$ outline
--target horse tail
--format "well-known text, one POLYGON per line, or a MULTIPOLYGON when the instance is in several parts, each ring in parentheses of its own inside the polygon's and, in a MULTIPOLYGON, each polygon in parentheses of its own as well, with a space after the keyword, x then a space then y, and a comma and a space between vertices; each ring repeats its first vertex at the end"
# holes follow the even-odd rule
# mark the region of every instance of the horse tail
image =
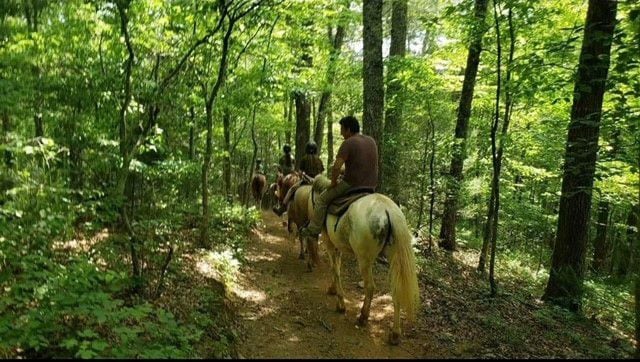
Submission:
POLYGON ((411 242, 412 239, 405 219, 397 206, 390 210, 386 210, 388 226, 387 240, 384 241, 388 244, 388 254, 390 258, 390 284, 393 300, 397 302, 401 309, 405 309, 408 320, 414 320, 419 304, 419 293, 415 258, 411 242))

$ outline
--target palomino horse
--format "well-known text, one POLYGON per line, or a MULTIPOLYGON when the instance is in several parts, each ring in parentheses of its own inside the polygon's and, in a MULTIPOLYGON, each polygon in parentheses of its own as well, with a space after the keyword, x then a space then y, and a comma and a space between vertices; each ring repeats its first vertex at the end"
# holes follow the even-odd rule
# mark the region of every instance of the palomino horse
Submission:
POLYGON ((265 175, 260 173, 254 173, 252 178, 251 185, 252 194, 257 208, 261 210, 262 203, 262 199, 267 187, 267 184, 265 175))
MULTIPOLYGON (((390 261, 390 286, 394 309, 394 320, 389 342, 398 345, 401 336, 400 309, 404 309, 409 320, 414 319, 419 303, 419 294, 415 258, 411 243, 411 236, 404 215, 398 206, 391 199, 381 194, 375 193, 360 198, 352 203, 340 219, 328 213, 322 234, 332 266, 333 280, 327 292, 337 296, 337 311, 345 313, 344 294, 340 274, 342 252, 351 252, 355 254, 361 275, 364 281, 365 297, 357 323, 363 327, 368 320, 373 293, 375 287, 372 272, 373 263, 382 251, 390 261)), ((308 202, 310 216, 313 212, 313 201, 330 183, 326 177, 320 175, 315 178, 311 196, 308 202)))
MULTIPOLYGON (((311 192, 311 185, 302 185, 297 190, 289 204, 287 212, 288 218, 288 228, 289 233, 292 233, 292 225, 295 224, 298 230, 307 223, 309 219, 308 214, 308 202, 311 192)), ((298 236, 300 244, 300 250, 299 259, 304 259, 305 243, 309 256, 307 259, 307 267, 309 271, 312 271, 313 267, 319 265, 319 259, 317 246, 318 244, 314 238, 306 238, 299 235, 298 236)))

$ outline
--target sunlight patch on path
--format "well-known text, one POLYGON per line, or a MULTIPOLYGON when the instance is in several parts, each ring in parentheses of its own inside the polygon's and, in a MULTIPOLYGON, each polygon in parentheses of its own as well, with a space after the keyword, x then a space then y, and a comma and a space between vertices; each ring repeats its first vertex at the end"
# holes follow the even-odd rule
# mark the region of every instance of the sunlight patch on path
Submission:
POLYGON ((65 241, 54 241, 53 246, 54 250, 71 250, 77 252, 88 252, 95 244, 108 238, 110 234, 108 229, 105 228, 88 238, 82 237, 65 241))

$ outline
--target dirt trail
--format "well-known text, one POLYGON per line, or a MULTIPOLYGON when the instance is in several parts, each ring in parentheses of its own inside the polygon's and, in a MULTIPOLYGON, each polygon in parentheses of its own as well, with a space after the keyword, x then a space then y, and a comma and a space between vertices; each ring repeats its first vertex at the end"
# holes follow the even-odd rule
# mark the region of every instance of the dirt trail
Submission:
POLYGON ((320 245, 321 264, 312 272, 307 272, 305 262, 298 259, 299 243, 288 238, 286 230, 279 218, 267 210, 263 215, 263 225, 255 231, 247 248, 247 263, 243 267, 234 293, 238 296, 243 328, 243 337, 238 350, 243 358, 273 358, 277 357, 292 358, 402 358, 435 357, 440 353, 426 352, 430 349, 423 337, 418 339, 415 329, 404 330, 405 335, 400 346, 390 346, 386 342, 393 315, 393 309, 388 289, 388 269, 381 265, 375 265, 374 272, 376 287, 368 326, 358 329, 355 322, 364 298, 363 291, 358 285, 360 278, 353 255, 343 256, 342 277, 345 291, 346 315, 335 312, 336 298, 325 293, 330 281, 330 270, 324 247, 320 245))

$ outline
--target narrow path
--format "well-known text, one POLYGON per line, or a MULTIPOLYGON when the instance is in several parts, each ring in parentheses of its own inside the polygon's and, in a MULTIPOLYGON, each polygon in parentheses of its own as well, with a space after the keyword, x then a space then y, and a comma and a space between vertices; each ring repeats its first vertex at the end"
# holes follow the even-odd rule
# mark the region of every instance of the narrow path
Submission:
POLYGON ((282 220, 268 210, 263 215, 263 225, 255 231, 247 248, 247 263, 243 267, 234 293, 238 296, 243 328, 243 338, 239 347, 240 356, 247 358, 368 358, 416 358, 424 355, 428 346, 418 339, 414 329, 407 330, 400 346, 390 346, 386 342, 393 315, 393 309, 388 289, 388 272, 386 267, 377 264, 374 269, 376 287, 368 326, 359 329, 355 323, 364 297, 363 290, 357 285, 360 278, 353 255, 344 255, 343 260, 342 275, 345 292, 346 314, 335 313, 335 297, 325 294, 330 281, 330 270, 324 247, 320 245, 321 265, 312 272, 307 272, 305 262, 298 259, 299 243, 288 238, 286 228, 282 226, 282 220))

